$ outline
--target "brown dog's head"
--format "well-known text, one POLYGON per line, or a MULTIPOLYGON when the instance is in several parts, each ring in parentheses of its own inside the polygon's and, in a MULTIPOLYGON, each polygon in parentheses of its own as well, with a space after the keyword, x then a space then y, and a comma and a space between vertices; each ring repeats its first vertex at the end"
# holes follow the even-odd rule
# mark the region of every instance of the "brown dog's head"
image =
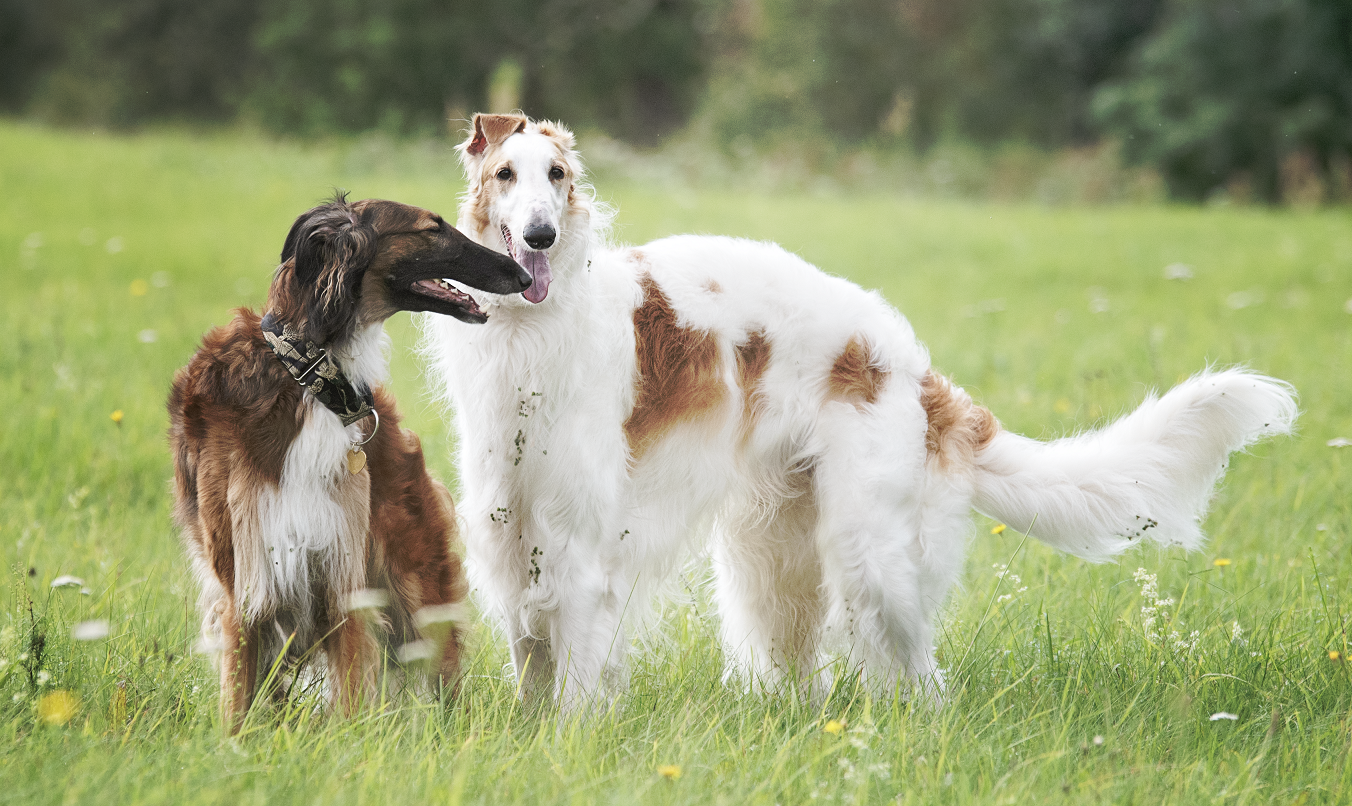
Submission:
POLYGON ((531 284, 530 274, 508 257, 473 242, 433 212, 395 202, 373 199, 348 203, 341 193, 332 201, 314 208, 297 218, 287 237, 269 296, 269 309, 317 345, 346 341, 357 326, 380 322, 400 310, 434 312, 477 324, 488 318, 470 295, 453 287, 452 282, 497 294, 517 294, 531 284))

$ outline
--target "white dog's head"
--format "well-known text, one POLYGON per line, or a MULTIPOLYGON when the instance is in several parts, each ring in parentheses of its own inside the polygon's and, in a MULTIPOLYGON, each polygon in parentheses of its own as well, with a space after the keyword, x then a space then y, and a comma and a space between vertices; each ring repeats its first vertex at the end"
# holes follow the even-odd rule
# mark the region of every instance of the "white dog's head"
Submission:
POLYGON ((460 227, 482 244, 504 250, 533 276, 533 284, 521 294, 531 304, 545 300, 554 277, 550 259, 567 257, 587 236, 587 217, 590 211, 589 198, 577 189, 582 173, 572 133, 556 123, 532 121, 521 115, 475 114, 471 136, 458 147, 470 186, 461 209, 460 227))

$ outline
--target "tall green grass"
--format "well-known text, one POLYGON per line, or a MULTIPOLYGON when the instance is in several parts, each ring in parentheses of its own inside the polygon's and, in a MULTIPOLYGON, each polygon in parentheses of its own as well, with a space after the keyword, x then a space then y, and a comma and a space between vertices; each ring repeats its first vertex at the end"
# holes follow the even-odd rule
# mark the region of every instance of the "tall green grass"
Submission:
MULTIPOLYGON (((232 306, 260 304, 287 226, 335 186, 453 213, 461 180, 448 147, 363 140, 305 146, 234 134, 85 135, 0 122, 0 518, 0 801, 68 803, 387 803, 1234 802, 1345 802, 1352 799, 1345 589, 1352 567, 1352 452, 1325 445, 1352 429, 1352 217, 1344 210, 1312 212, 1166 207, 1067 209, 900 200, 881 187, 868 196, 785 196, 677 191, 614 180, 599 190, 619 211, 617 236, 632 243, 687 230, 776 240, 826 269, 878 289, 910 318, 935 360, 1014 430, 1047 438, 1101 422, 1209 363, 1243 363, 1294 382, 1303 397, 1300 433, 1237 457, 1207 523, 1211 548, 1195 555, 1147 548, 1100 567, 1067 558, 978 518, 966 571, 944 617, 939 649, 952 696, 940 710, 901 696, 870 698, 844 674, 824 705, 746 693, 721 677, 723 658, 697 566, 685 572, 696 597, 668 608, 659 630, 635 650, 631 688, 606 711, 575 720, 519 708, 501 640, 479 625, 461 698, 451 703, 395 698, 348 721, 328 715, 310 696, 253 716, 243 736, 223 738, 208 661, 195 653, 194 587, 172 524, 163 402, 171 378, 207 327, 227 321, 232 306), (73 624, 106 619, 107 639, 73 641, 73 624), (1156 576, 1157 596, 1144 599, 1137 569, 1156 576), (1170 264, 1190 266, 1192 280, 1164 279, 1170 264), (78 575, 87 589, 50 586, 59 575, 78 575)), ((448 431, 411 353, 415 332, 404 315, 393 320, 395 390, 439 477, 453 479, 448 431)))

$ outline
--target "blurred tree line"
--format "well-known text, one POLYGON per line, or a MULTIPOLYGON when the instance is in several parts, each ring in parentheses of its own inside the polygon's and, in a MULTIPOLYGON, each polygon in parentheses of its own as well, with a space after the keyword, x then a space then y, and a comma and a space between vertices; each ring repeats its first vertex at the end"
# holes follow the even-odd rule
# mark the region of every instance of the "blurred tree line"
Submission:
POLYGON ((732 152, 803 141, 924 151, 945 138, 990 145, 1014 140, 1052 150, 1115 139, 1128 160, 1157 167, 1176 198, 1203 199, 1220 188, 1275 202, 1302 186, 1326 198, 1352 194, 1352 0, 479 0, 193 0, 0 0, 0 109, 56 121, 128 126, 156 120, 253 121, 272 130, 308 135, 337 131, 431 132, 475 110, 516 108, 647 145, 684 126, 732 152))

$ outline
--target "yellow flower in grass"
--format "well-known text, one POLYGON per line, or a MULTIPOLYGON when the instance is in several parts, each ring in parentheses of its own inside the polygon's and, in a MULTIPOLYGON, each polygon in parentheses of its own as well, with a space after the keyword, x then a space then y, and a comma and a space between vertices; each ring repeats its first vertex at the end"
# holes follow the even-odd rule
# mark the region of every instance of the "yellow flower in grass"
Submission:
POLYGON ((681 767, 678 765, 662 765, 657 768, 658 774, 669 780, 677 780, 681 775, 681 767))
POLYGON ((1340 661, 1342 657, 1341 653, 1337 650, 1329 650, 1328 655, 1329 659, 1333 661, 1340 661))
POLYGON ((130 287, 130 293, 135 296, 139 297, 144 296, 148 293, 149 287, 148 283, 142 279, 136 279, 131 282, 130 287))
POLYGON ((1226 567, 1232 565, 1232 560, 1228 558, 1217 558, 1213 561, 1213 565, 1217 567, 1226 567))
POLYGON ((839 736, 843 731, 845 726, 843 722, 833 719, 826 723, 823 728, 824 732, 839 736))
POLYGON ((57 690, 43 696, 39 701, 38 708, 39 716, 43 722, 53 725, 64 725, 72 719, 79 707, 79 699, 77 695, 67 690, 57 690))
POLYGON ((124 417, 123 411, 119 409, 120 410, 115 410, 110 414, 110 418, 115 424, 120 425, 124 417))
POLYGON ((1006 524, 1001 523, 991 528, 990 533, 996 535, 1003 533, 1007 528, 1006 524))

